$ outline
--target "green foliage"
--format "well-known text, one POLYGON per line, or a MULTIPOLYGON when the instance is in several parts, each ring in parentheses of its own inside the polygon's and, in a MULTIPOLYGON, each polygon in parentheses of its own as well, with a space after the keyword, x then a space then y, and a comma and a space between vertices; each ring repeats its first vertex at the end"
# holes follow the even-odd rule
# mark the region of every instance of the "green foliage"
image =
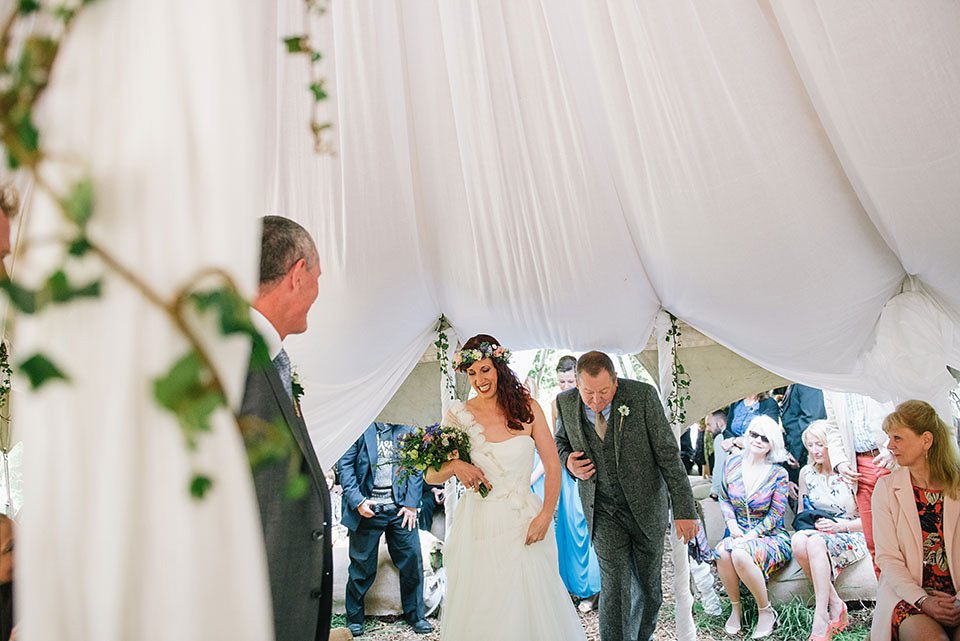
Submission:
POLYGON ((0 287, 7 295, 12 305, 19 311, 26 314, 34 314, 42 310, 50 303, 66 303, 78 298, 95 298, 100 296, 101 290, 101 281, 97 280, 80 286, 74 285, 70 282, 66 274, 62 269, 58 269, 50 275, 43 286, 35 290, 27 288, 7 278, 0 281, 0 287))
POLYGON ((271 362, 266 344, 263 338, 256 329, 250 318, 250 306, 237 292, 232 286, 224 286, 215 289, 191 293, 190 298, 194 303, 198 311, 203 312, 212 310, 217 313, 221 332, 225 335, 244 334, 250 337, 252 342, 252 355, 251 362, 254 367, 264 367, 271 362))
POLYGON ((303 35, 298 35, 292 36, 283 39, 283 43, 285 44, 288 53, 302 53, 309 49, 307 36, 303 35))
POLYGON ((437 359, 441 369, 441 373, 444 377, 445 385, 451 400, 456 399, 455 388, 452 371, 452 366, 447 357, 449 346, 449 341, 445 331, 450 325, 443 314, 441 314, 436 327, 437 338, 434 342, 437 352, 437 359))
POLYGON ((326 92, 324 87, 324 83, 320 82, 314 82, 309 85, 309 89, 313 95, 316 101, 324 100, 329 96, 326 92))
POLYGON ((165 375, 154 379, 154 397, 161 406, 171 411, 178 419, 186 441, 191 449, 196 447, 196 438, 199 433, 210 431, 210 418, 214 411, 226 405, 226 398, 207 366, 196 349, 192 349, 188 354, 179 359, 165 375))
POLYGON ((284 489, 284 495, 287 500, 297 500, 306 496, 309 489, 309 480, 303 475, 297 475, 288 477, 284 489))
POLYGON ((47 357, 40 353, 36 353, 18 365, 18 370, 27 376, 32 390, 36 390, 48 382, 58 379, 68 381, 68 376, 55 364, 47 357))
POLYGON ((79 227, 84 228, 92 216, 94 204, 94 190, 92 180, 87 178, 79 181, 74 184, 69 194, 62 204, 63 211, 66 213, 67 217, 79 227))
POLYGON ((673 389, 667 399, 667 405, 671 415, 671 420, 673 424, 685 425, 687 420, 686 411, 686 401, 690 400, 689 388, 691 381, 679 359, 678 351, 680 346, 681 332, 677 318, 668 312, 671 324, 667 332, 664 340, 671 344, 673 389))
POLYGON ((271 423, 254 416, 244 416, 238 420, 251 468, 256 470, 269 465, 284 464, 287 468, 287 478, 284 490, 285 497, 292 500, 302 498, 309 491, 310 480, 300 473, 302 454, 289 429, 280 418, 271 423))
POLYGON ((41 6, 37 0, 19 0, 18 7, 19 14, 26 15, 30 14, 39 10, 41 6))
POLYGON ((208 491, 213 487, 213 480, 208 476, 201 474, 195 474, 191 480, 189 490, 192 497, 198 500, 203 499, 208 491))

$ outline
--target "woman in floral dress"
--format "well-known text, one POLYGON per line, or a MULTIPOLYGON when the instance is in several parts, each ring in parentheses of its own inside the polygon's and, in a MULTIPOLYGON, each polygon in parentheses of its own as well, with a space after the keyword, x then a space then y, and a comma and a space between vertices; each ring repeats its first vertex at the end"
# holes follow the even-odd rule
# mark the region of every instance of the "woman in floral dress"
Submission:
POLYGON ((950 430, 930 405, 922 401, 913 400, 902 403, 884 420, 883 429, 890 437, 887 446, 901 468, 878 480, 873 499, 876 560, 881 572, 871 634, 872 641, 922 641, 945 640, 960 641, 960 603, 957 599, 960 574, 960 458, 950 430))
POLYGON ((811 462, 800 470, 799 480, 801 512, 811 509, 822 510, 834 515, 834 519, 822 518, 815 520, 816 529, 797 530, 791 541, 793 553, 804 572, 813 582, 816 604, 809 641, 826 641, 832 633, 844 629, 847 624, 847 608, 832 584, 841 569, 866 556, 868 552, 854 495, 841 476, 834 472, 827 448, 826 421, 820 420, 811 423, 801 436, 811 462))
POLYGON ((743 454, 732 454, 725 460, 720 497, 720 505, 727 529, 724 537, 717 546, 717 572, 731 600, 732 611, 724 630, 732 636, 740 631, 742 610, 739 600, 739 581, 743 582, 754 597, 759 608, 758 621, 751 638, 763 638, 771 633, 776 622, 776 615, 768 600, 766 582, 771 573, 787 563, 791 557, 790 538, 784 527, 784 514, 787 503, 788 479, 786 471, 776 464, 787 458, 780 426, 768 416, 757 416, 750 422, 746 432, 747 444, 743 454))

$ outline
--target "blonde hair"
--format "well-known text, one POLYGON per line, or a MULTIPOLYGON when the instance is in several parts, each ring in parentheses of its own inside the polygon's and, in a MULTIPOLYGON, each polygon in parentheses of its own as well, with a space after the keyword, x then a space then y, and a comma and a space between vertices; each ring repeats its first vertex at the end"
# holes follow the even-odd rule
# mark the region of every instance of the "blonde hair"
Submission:
MULTIPOLYGON (((820 419, 812 422, 808 426, 802 433, 802 442, 809 453, 811 441, 816 438, 825 448, 828 443, 826 432, 827 420, 820 419)), ((818 473, 822 474, 823 465, 812 460, 811 458, 810 463, 814 470, 818 473)))
POLYGON ((960 487, 960 458, 953 440, 951 430, 938 415, 932 406, 922 400, 909 400, 898 405, 894 411, 883 420, 883 430, 887 433, 898 428, 908 429, 918 436, 926 432, 932 433, 933 441, 926 454, 931 480, 943 486, 944 493, 951 498, 957 498, 960 487))
POLYGON ((766 456, 767 463, 779 463, 787 460, 787 453, 784 444, 782 429, 778 423, 768 416, 764 415, 758 415, 751 420, 747 427, 747 431, 754 431, 766 437, 771 447, 766 456))

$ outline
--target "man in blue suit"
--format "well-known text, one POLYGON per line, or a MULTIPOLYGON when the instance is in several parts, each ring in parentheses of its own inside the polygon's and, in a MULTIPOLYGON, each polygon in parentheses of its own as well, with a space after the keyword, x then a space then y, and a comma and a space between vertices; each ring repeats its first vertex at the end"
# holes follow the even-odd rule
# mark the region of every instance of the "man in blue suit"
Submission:
POLYGON ((346 616, 349 630, 355 636, 362 636, 364 612, 363 599, 376 577, 380 536, 385 533, 390 556, 400 575, 400 589, 404 618, 418 634, 426 634, 432 631, 432 626, 424 617, 422 560, 417 516, 423 485, 422 474, 401 480, 394 452, 394 444, 399 436, 413 430, 408 426, 374 422, 338 461, 338 468, 342 489, 342 523, 349 531, 349 550, 350 562, 345 596, 346 616))
POLYGON ((786 449, 793 458, 786 467, 791 483, 798 483, 799 477, 799 469, 807 463, 807 451, 802 441, 802 436, 807 427, 815 420, 826 419, 826 415, 823 392, 819 389, 800 384, 792 384, 787 389, 781 404, 781 420, 784 431, 784 438, 786 449))

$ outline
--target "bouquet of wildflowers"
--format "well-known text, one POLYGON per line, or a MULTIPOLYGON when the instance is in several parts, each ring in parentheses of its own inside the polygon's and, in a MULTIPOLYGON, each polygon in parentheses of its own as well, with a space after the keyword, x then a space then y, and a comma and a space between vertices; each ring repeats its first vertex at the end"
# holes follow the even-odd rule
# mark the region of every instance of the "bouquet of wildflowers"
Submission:
MULTIPOLYGON (((395 451, 402 478, 423 472, 432 466, 438 472, 444 462, 457 459, 470 463, 469 451, 470 447, 469 435, 459 428, 436 424, 423 428, 418 428, 399 437, 395 444, 395 451)), ((477 490, 482 497, 486 497, 490 491, 482 482, 477 490)))

